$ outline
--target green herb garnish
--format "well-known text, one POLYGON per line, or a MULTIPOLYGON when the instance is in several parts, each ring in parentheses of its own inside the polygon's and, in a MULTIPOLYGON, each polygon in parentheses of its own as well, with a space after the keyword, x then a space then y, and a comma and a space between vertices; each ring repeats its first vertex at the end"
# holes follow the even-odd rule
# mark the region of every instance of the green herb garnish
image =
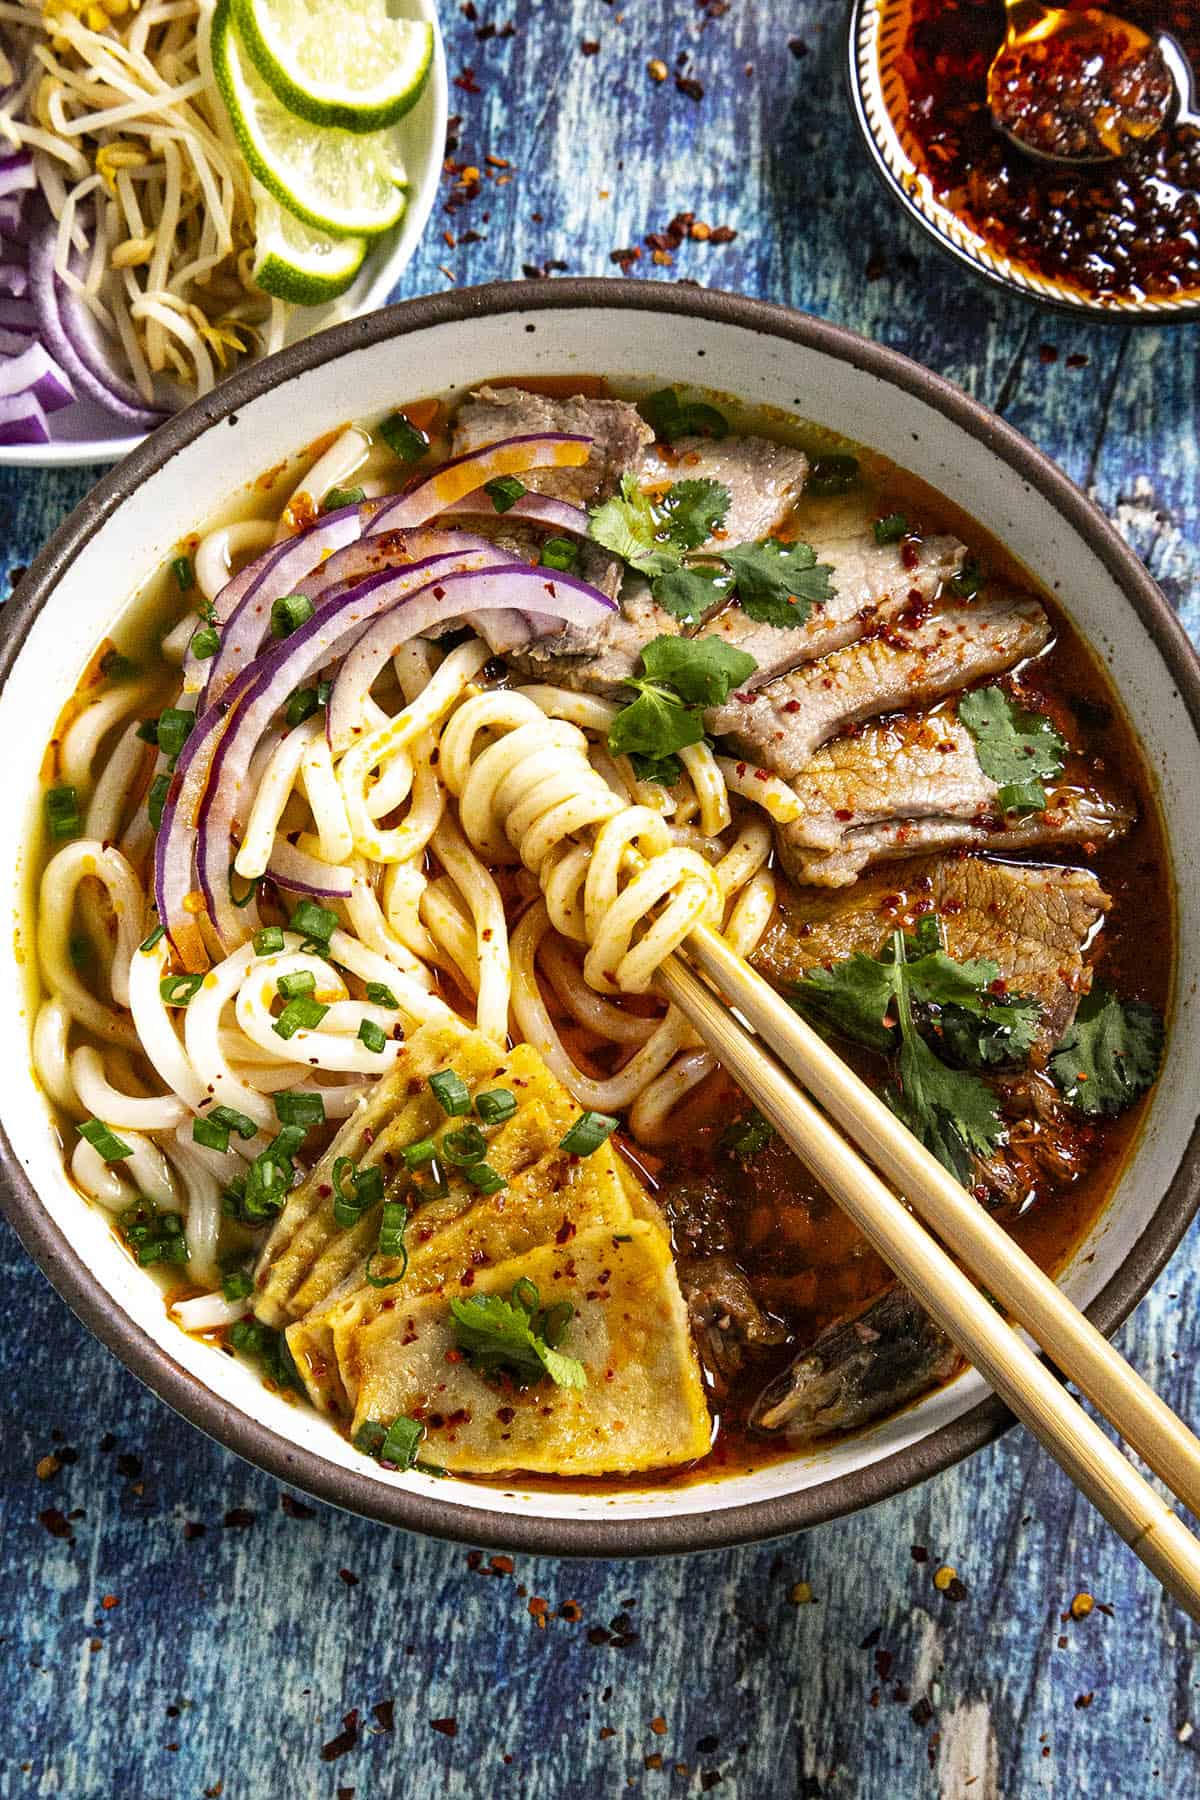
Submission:
POLYGON ((336 486, 329 489, 324 496, 320 510, 325 514, 341 509, 361 504, 366 497, 364 488, 360 485, 343 487, 336 486))
POLYGON ((555 536, 546 539, 542 546, 539 565, 561 572, 570 572, 575 569, 579 554, 578 545, 570 539, 555 536))
POLYGON ((479 1295, 464 1299, 452 1296, 450 1303, 457 1344, 480 1374, 491 1379, 502 1375, 524 1388, 548 1376, 558 1386, 582 1390, 587 1380, 582 1362, 558 1352, 547 1336, 547 1329, 560 1340, 568 1322, 556 1307, 554 1322, 541 1308, 537 1289, 527 1280, 514 1285, 508 1301, 497 1295, 479 1295))
POLYGON ((326 1117, 323 1097, 318 1093, 291 1092, 277 1092, 273 1097, 274 1109, 277 1117, 282 1124, 307 1128, 324 1122, 326 1117))
POLYGON ((289 1000, 273 1023, 273 1031, 285 1040, 292 1038, 299 1029, 314 1029, 321 1023, 329 1008, 307 995, 289 1000))
POLYGON ((195 711, 168 706, 159 717, 157 728, 157 739, 159 748, 167 758, 178 757, 195 723, 195 711))
POLYGON ((874 519, 872 527, 875 543, 881 546, 900 541, 909 533, 908 517, 902 512, 894 512, 874 519))
POLYGON ((85 1139, 103 1160, 109 1164, 123 1160, 133 1154, 132 1148, 100 1120, 92 1118, 77 1127, 78 1134, 85 1139))
POLYGON ((256 1319, 247 1318, 236 1321, 228 1329, 228 1341, 233 1348, 260 1361, 265 1374, 281 1388, 292 1387, 303 1392, 303 1385, 283 1333, 272 1329, 256 1319))
POLYGON ((476 1095, 473 1109, 486 1126, 497 1126, 515 1115, 518 1109, 518 1103, 514 1094, 508 1089, 495 1089, 481 1092, 476 1095))
POLYGON ((161 998, 167 1006, 186 1007, 202 986, 205 978, 203 973, 182 974, 176 973, 162 978, 159 985, 161 998))
POLYGON ((132 1250, 139 1265, 144 1267, 159 1264, 181 1265, 189 1261, 189 1251, 182 1218, 177 1214, 160 1210, 147 1200, 140 1201, 117 1216, 117 1223, 120 1233, 132 1250))
POLYGON ((1066 745, 1046 715, 1016 706, 998 686, 969 692, 958 701, 958 716, 974 739, 980 769, 999 786, 998 805, 1006 812, 1044 811, 1048 802, 1043 780, 1056 778, 1063 771, 1066 745))
POLYGON ((217 654, 221 645, 220 634, 215 627, 207 624, 201 626, 193 635, 190 641, 191 652, 199 660, 208 660, 217 654))
POLYGON ((424 457, 429 448, 429 438, 411 423, 402 412, 397 412, 381 422, 377 429, 380 436, 395 456, 404 462, 414 462, 424 457))
POLYGON ((1070 1105, 1087 1116, 1112 1116, 1124 1110, 1155 1081, 1161 1061, 1165 1030, 1159 1013, 1142 1001, 1122 1001, 1104 984, 1096 984, 1080 1003, 1073 1024, 1048 1062, 1052 1077, 1070 1105))
POLYGON ((44 797, 45 817, 50 838, 57 840, 66 840, 78 837, 82 831, 82 821, 75 787, 69 784, 49 788, 44 797))
POLYGON ((639 403, 639 409, 659 440, 670 443, 685 435, 702 435, 717 439, 725 437, 729 431, 728 421, 718 409, 708 403, 682 400, 677 391, 670 387, 654 392, 639 403))
POLYGON ((279 597, 273 602, 271 610, 271 631, 274 636, 281 639, 289 636, 313 616, 315 609, 313 601, 303 594, 293 593, 279 597))
POLYGON ((366 982, 366 997, 370 1002, 392 1010, 398 1010, 400 1003, 389 986, 379 982, 366 982))
POLYGON ((386 1048, 388 1040, 386 1034, 376 1022, 364 1017, 360 1023, 357 1037, 372 1054, 382 1054, 386 1048))
POLYGON ((590 1156, 606 1141, 619 1126, 619 1118, 587 1109, 571 1126, 561 1140, 560 1148, 575 1156, 583 1157, 590 1156))
POLYGON ((453 1069, 448 1068, 431 1076, 428 1084, 444 1113, 450 1116, 462 1116, 470 1111, 470 1093, 464 1081, 453 1069))
POLYGON ((737 685, 758 667, 754 658, 714 636, 688 639, 662 636, 644 647, 640 659, 642 672, 625 682, 639 696, 614 717, 608 733, 608 747, 615 754, 634 754, 657 762, 704 738, 703 708, 722 704, 737 685))
POLYGON ((514 476, 499 476, 485 483, 484 490, 491 499, 496 514, 503 514, 512 508, 528 492, 523 483, 514 476))

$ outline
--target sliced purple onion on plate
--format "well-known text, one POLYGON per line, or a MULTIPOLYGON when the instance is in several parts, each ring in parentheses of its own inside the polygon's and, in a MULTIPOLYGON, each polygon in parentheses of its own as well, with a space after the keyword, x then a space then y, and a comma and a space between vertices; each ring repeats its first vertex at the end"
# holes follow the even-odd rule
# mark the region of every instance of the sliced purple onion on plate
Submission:
POLYGON ((9 396, 0 396, 0 444, 7 445, 31 444, 42 445, 49 443, 50 437, 44 411, 35 394, 28 391, 9 396))
POLYGON ((15 355, 0 357, 0 397, 11 397, 25 391, 34 395, 46 413, 73 404, 75 394, 66 376, 40 343, 33 342, 15 355))

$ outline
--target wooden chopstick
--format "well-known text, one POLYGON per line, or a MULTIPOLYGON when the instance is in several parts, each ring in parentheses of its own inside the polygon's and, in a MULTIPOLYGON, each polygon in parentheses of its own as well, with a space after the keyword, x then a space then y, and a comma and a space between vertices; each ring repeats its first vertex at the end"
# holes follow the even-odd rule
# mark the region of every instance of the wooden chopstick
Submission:
POLYGON ((702 928, 688 938, 687 952, 795 1076, 938 1235, 1025 1329, 1192 1513, 1200 1517, 1200 1441, 1061 1290, 785 1000, 716 933, 702 928))
MULTIPOLYGON (((778 1132, 855 1223, 866 1238, 1018 1417, 1025 1423, 1179 1604, 1200 1622, 1200 1545, 1179 1519, 946 1252, 795 1083, 789 1073, 678 954, 671 955, 659 969, 658 984, 778 1132)), ((728 960, 750 980, 725 968, 722 986, 739 1005, 761 979, 715 935, 702 928, 688 938, 688 952, 720 966, 728 960)), ((907 1131, 867 1089, 872 1103, 892 1121, 887 1131, 871 1119, 879 1143, 907 1131)), ((1110 1380, 1114 1391, 1136 1377, 1114 1351, 1118 1371, 1110 1380)), ((1163 1407, 1176 1432, 1190 1436, 1181 1421, 1163 1407)), ((812 1033, 824 1059, 838 1060, 812 1033)), ((904 1190, 916 1205, 918 1181, 904 1190)))

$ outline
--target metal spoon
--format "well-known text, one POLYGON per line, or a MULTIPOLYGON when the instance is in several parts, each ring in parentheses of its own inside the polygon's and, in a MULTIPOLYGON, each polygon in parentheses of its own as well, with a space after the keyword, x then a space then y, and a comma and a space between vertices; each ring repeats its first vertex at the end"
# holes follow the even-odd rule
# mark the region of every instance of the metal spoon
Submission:
POLYGON ((1194 105, 1190 64, 1177 42, 1166 32, 1154 37, 1112 13, 1095 8, 1080 10, 1045 4, 1043 0, 1006 0, 1007 34, 989 69, 987 92, 995 124, 1023 151, 1039 159, 1068 166, 1113 160, 1123 154, 1129 143, 1155 135, 1173 114, 1176 123, 1200 124, 1194 105))

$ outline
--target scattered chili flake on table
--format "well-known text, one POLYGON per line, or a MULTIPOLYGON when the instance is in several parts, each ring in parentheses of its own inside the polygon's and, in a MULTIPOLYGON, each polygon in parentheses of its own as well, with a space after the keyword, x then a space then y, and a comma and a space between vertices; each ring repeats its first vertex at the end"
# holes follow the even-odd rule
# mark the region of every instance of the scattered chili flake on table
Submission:
POLYGON ((223 1518, 223 1523, 226 1528, 237 1529, 248 1528, 256 1522, 257 1515, 253 1510, 243 1507, 233 1507, 226 1511, 223 1518))
POLYGON ((699 80, 676 73, 675 86, 677 91, 694 102, 700 102, 704 96, 704 88, 699 80))
POLYGON ((70 1542, 74 1542, 74 1535, 64 1514, 58 1508, 48 1508, 38 1513, 39 1522, 52 1537, 70 1542))
POLYGON ((381 1732, 392 1732, 394 1728, 394 1701, 389 1698, 374 1704, 371 1709, 381 1732))
POLYGON ((455 1716, 430 1720, 431 1727, 436 1731, 450 1738, 457 1737, 457 1722, 455 1716))
POLYGON ((934 1572, 933 1583, 936 1589, 943 1592, 947 1591, 957 1576, 957 1570, 952 1565, 942 1565, 934 1572))
POLYGON ((1084 1590, 1076 1594, 1070 1603, 1070 1612, 1073 1619, 1081 1620, 1089 1615, 1093 1610, 1096 1604, 1093 1597, 1084 1590))
POLYGON ((343 1730, 320 1747, 320 1759, 325 1762, 332 1762, 355 1748, 359 1740, 359 1716, 358 1709, 353 1709, 343 1717, 343 1730))
POLYGON ((311 1506, 300 1501, 288 1493, 283 1493, 280 1498, 281 1508, 285 1515, 295 1520, 306 1520, 315 1517, 315 1509, 311 1506))
POLYGON ((120 1601, 118 1596, 111 1594, 107 1594, 102 1597, 100 1604, 105 1611, 110 1611, 119 1606, 120 1601))

